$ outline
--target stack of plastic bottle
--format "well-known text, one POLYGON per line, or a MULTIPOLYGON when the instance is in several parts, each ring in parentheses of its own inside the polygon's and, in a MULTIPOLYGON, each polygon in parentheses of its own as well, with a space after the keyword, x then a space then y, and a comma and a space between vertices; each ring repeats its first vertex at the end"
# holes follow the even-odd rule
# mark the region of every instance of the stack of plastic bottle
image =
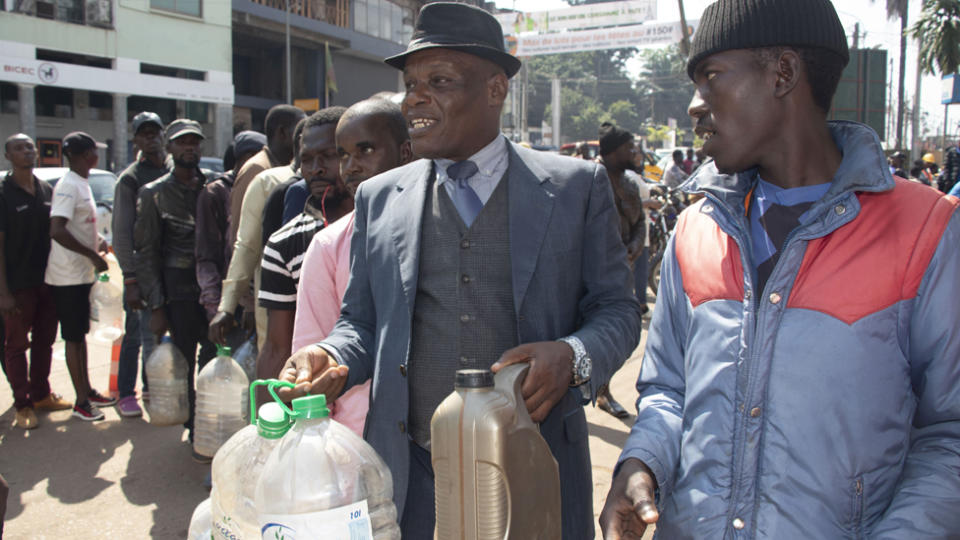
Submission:
POLYGON ((188 531, 187 540, 207 540, 211 539, 211 499, 207 498, 197 505, 192 515, 188 531))
POLYGON ((249 381, 254 381, 256 378, 256 364, 258 353, 255 335, 239 346, 234 355, 234 359, 241 367, 247 376, 249 381))
POLYGON ((294 419, 294 424, 272 452, 262 471, 257 485, 255 502, 258 512, 258 524, 263 538, 346 540, 399 540, 400 536, 395 506, 392 501, 393 490, 391 474, 380 456, 364 441, 347 428, 330 419, 324 395, 302 397, 292 401, 294 411, 288 411, 294 419))
POLYGON ((111 343, 122 335, 124 331, 123 319, 122 292, 119 288, 110 283, 108 274, 104 271, 98 278, 91 290, 90 296, 91 308, 91 326, 94 339, 111 343))
MULTIPOLYGON (((247 409, 249 401, 248 392, 249 381, 242 369, 233 359, 229 347, 218 346, 218 355, 201 370, 197 380, 195 419, 194 449, 198 454, 213 457, 224 442, 246 425, 247 409)), ((152 399, 153 380, 149 379, 152 399)))
MULTIPOLYGON (((265 463, 280 439, 291 427, 291 420, 278 403, 270 402, 261 406, 256 416, 251 406, 251 418, 255 419, 254 424, 246 427, 234 434, 217 452, 212 463, 212 476, 211 505, 213 538, 219 540, 248 540, 261 538, 257 520, 258 515, 255 503, 255 489, 265 463)), ((253 389, 265 381, 255 381, 251 386, 250 402, 254 404, 253 389)), ((270 383, 280 383, 274 380, 270 383)))
POLYGON ((163 426, 181 424, 187 421, 189 417, 189 407, 187 385, 188 364, 178 349, 170 342, 168 338, 164 338, 147 360, 144 367, 150 387, 150 400, 144 402, 151 424, 163 426))

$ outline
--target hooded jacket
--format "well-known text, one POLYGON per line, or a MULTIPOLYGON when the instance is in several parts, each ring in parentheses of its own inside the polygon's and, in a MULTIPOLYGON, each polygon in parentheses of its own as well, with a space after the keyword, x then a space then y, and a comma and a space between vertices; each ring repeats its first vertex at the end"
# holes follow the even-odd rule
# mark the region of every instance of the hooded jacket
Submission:
POLYGON ((756 182, 756 170, 724 176, 709 162, 685 185, 687 191, 704 193, 706 198, 683 213, 664 257, 660 287, 638 383, 638 415, 620 459, 639 458, 651 468, 658 483, 659 539, 782 538, 960 538, 960 305, 960 217, 957 200, 925 186, 891 177, 875 132, 859 124, 833 121, 829 128, 844 157, 825 196, 815 203, 784 243, 779 260, 763 290, 757 290, 747 211, 749 193, 756 182))

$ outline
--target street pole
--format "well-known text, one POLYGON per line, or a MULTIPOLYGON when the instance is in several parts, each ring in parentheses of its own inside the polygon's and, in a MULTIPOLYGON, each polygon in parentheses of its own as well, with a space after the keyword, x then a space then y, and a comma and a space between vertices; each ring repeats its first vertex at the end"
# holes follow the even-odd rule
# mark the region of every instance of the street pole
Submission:
POLYGON ((561 82, 558 77, 554 77, 551 82, 551 96, 552 102, 551 106, 552 118, 552 144, 559 148, 561 144, 561 82))
POLYGON ((286 104, 292 104, 291 61, 290 28, 290 4, 291 0, 286 0, 285 25, 285 64, 286 86, 286 104))
POLYGON ((681 30, 682 34, 682 40, 680 46, 680 52, 685 57, 689 55, 690 46, 688 30, 686 20, 683 0, 678 0, 679 6, 681 30))

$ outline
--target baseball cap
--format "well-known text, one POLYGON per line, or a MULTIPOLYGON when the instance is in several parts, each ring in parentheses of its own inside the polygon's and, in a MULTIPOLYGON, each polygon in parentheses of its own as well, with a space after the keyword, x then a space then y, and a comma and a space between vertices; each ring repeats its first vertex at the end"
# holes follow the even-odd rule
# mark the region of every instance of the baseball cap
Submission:
POLYGON ((173 140, 181 136, 189 134, 194 134, 202 138, 204 138, 200 124, 194 120, 186 119, 176 119, 169 124, 166 129, 166 134, 167 140, 173 140))
POLYGON ((62 140, 62 148, 64 153, 77 154, 96 148, 96 141, 87 133, 79 131, 75 131, 67 134, 62 140))
POLYGON ((148 111, 143 111, 135 116, 132 121, 132 130, 135 135, 144 124, 152 123, 157 125, 162 131, 164 127, 161 119, 156 113, 148 111))
POLYGON ((253 151, 260 151, 263 147, 267 145, 267 139, 264 134, 250 130, 238 132, 234 139, 234 150, 235 156, 240 156, 253 151))

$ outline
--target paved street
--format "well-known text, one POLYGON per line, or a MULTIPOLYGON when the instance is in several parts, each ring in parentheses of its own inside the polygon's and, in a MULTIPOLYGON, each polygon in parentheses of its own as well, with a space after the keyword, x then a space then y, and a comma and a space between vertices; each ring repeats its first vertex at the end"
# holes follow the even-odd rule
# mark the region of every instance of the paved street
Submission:
MULTIPOLYGON (((203 481, 210 467, 192 462, 182 427, 153 427, 141 418, 121 418, 113 407, 105 409, 106 419, 100 422, 88 423, 72 418, 69 411, 39 413, 40 427, 28 432, 12 426, 15 412, 9 386, 4 382, 0 386, 0 470, 12 488, 6 513, 5 538, 11 540, 139 538, 185 539, 190 516, 196 504, 208 496, 203 481)), ((587 410, 594 475, 594 509, 598 514, 609 486, 611 472, 632 420, 621 421, 591 407, 587 410)), ((639 354, 635 354, 617 374, 611 386, 615 396, 633 413, 636 396, 634 384, 640 365, 639 354)), ((51 380, 52 388, 70 400, 74 397, 62 353, 62 342, 57 342, 51 380)), ((90 376, 94 386, 105 392, 109 378, 109 357, 104 354, 90 359, 90 376)))

